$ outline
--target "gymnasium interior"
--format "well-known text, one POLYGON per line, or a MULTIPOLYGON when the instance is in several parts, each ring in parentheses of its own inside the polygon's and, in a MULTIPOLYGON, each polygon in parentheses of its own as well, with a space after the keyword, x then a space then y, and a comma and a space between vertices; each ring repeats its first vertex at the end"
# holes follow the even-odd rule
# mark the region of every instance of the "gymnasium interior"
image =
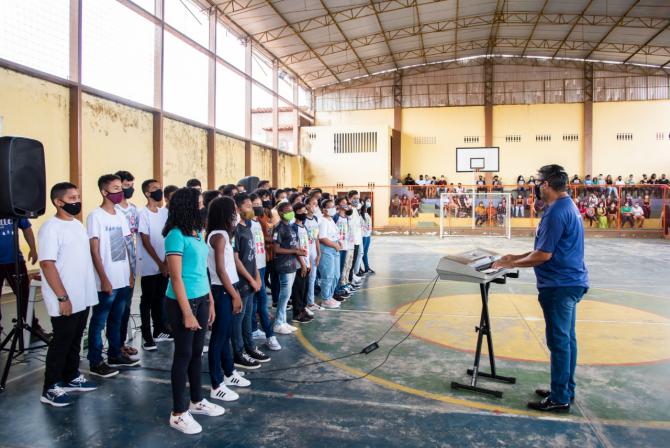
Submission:
MULTIPOLYGON (((145 207, 138 184, 147 179, 184 188, 189 179, 201 180, 203 193, 254 176, 276 188, 317 189, 336 198, 354 190, 371 203, 370 265, 375 270, 339 308, 317 311, 313 321, 278 339, 282 346, 262 368, 245 372, 252 387, 238 389, 240 400, 225 403, 225 416, 199 418, 203 433, 188 436, 170 429, 172 342, 160 342, 157 351, 143 351, 140 330, 140 287, 134 288, 127 341, 140 352, 141 365, 122 369, 117 377, 96 379, 97 391, 75 395, 73 405, 58 409, 40 403, 47 348, 28 334, 18 356, 9 356, 9 337, 17 311, 17 297, 3 277, 0 368, 10 367, 0 398, 2 447, 319 447, 663 447, 670 435, 670 249, 670 3, 666 0, 0 0, 0 135, 35 139, 43 144, 47 199, 46 213, 30 220, 34 234, 57 211, 47 197, 50 186, 67 180, 80 187, 82 223, 101 201, 97 180, 103 174, 126 170, 134 175, 136 192, 130 202, 145 207), (550 386, 550 357, 533 269, 491 283, 487 313, 496 354, 485 342, 480 354, 483 286, 442 277, 435 269, 442 258, 481 248, 501 255, 530 252, 547 206, 535 192, 539 168, 551 164, 561 165, 569 177, 568 193, 581 214, 590 287, 576 310, 577 394, 568 414, 541 413, 527 407, 534 390, 550 386), (454 384, 473 384, 473 358, 481 356, 481 372, 492 368, 515 382, 479 377, 484 394, 454 384)), ((40 292, 40 264, 28 261, 29 246, 21 233, 20 244, 30 278, 29 309, 49 332, 51 323, 40 292)), ((84 336, 79 371, 89 376, 84 336)), ((203 387, 208 398, 207 354, 203 354, 203 387)))

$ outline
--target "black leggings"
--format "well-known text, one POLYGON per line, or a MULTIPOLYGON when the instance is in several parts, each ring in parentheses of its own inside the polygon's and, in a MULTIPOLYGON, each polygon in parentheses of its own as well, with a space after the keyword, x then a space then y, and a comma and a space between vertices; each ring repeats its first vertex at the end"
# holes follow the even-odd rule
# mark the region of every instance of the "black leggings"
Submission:
POLYGON ((200 402, 203 398, 201 379, 201 356, 208 324, 209 312, 209 296, 207 295, 189 301, 193 313, 202 329, 195 331, 185 328, 183 320, 183 314, 177 300, 169 298, 165 298, 168 320, 172 326, 175 346, 171 375, 171 379, 173 398, 173 413, 185 413, 189 408, 189 401, 186 397, 185 393, 187 376, 190 388, 190 398, 193 403, 200 402))

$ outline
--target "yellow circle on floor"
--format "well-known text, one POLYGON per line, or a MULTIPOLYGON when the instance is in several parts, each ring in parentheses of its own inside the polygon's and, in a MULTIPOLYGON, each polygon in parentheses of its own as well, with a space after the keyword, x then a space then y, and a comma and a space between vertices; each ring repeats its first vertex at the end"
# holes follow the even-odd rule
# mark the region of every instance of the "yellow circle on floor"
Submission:
MULTIPOLYGON (((576 329, 578 345, 578 364, 595 365, 599 364, 618 365, 655 362, 670 359, 670 319, 631 307, 590 300, 583 300, 578 304, 576 329)), ((546 346, 544 317, 536 296, 525 294, 492 294, 489 299, 493 344, 496 357, 525 361, 549 362, 549 352, 546 346)), ((412 335, 430 342, 463 351, 474 352, 477 335, 473 328, 479 325, 481 309, 481 297, 475 294, 432 297, 412 335)), ((423 299, 402 306, 393 312, 399 316, 410 307, 409 311, 397 324, 399 328, 409 332, 416 321, 425 303, 423 299)), ((483 353, 488 353, 484 342, 483 353)))

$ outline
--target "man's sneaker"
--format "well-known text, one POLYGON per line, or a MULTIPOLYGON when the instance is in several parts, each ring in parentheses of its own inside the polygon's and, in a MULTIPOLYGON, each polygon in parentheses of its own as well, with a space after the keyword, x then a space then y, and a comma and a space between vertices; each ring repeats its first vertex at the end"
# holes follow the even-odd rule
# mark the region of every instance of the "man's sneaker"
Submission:
POLYGON ((269 356, 265 354, 256 347, 246 351, 249 356, 257 361, 261 363, 269 362, 271 360, 270 356, 269 356))
POLYGON ((312 321, 313 319, 313 317, 309 316, 305 311, 297 316, 297 318, 293 319, 294 322, 303 323, 308 323, 312 321))
POLYGON ((244 372, 238 372, 234 370, 232 375, 227 378, 224 374, 224 386, 246 387, 250 386, 251 382, 239 374, 244 372))
MULTIPOLYGON (((546 389, 536 389, 535 392, 535 394, 543 398, 547 398, 551 395, 551 391, 546 389)), ((574 403, 575 398, 573 397, 572 396, 570 400, 572 404, 573 401, 574 403)))
POLYGON ((313 304, 308 305, 306 309, 308 309, 313 312, 314 311, 318 311, 323 309, 322 307, 315 303, 313 304))
POLYGON ((324 301, 323 300, 321 306, 326 309, 333 309, 340 308, 341 305, 340 302, 334 299, 328 299, 324 301))
POLYGON ((273 331, 278 334, 285 335, 291 334, 293 332, 292 331, 284 326, 284 324, 275 324, 273 331))
POLYGON ((353 275, 352 278, 352 283, 357 284, 362 284, 363 280, 364 279, 356 275, 353 275))
POLYGON ((210 402, 203 398, 200 402, 196 403, 190 403, 189 410, 190 414, 200 414, 210 416, 220 416, 225 413, 225 409, 218 405, 214 404, 210 402))
POLYGON ((265 339, 266 337, 264 331, 259 328, 260 329, 258 329, 252 333, 252 338, 255 339, 265 339))
POLYGON ((40 326, 36 326, 38 327, 33 327, 33 331, 47 343, 50 343, 53 338, 53 333, 50 333, 45 330, 40 326))
POLYGON ((375 275, 376 273, 375 271, 371 269, 368 269, 364 272, 368 275, 375 275))
POLYGON ((199 434, 202 430, 202 426, 192 417, 191 413, 187 411, 177 416, 171 414, 169 422, 170 426, 186 434, 199 434))
POLYGON ((72 404, 72 400, 65 390, 57 385, 55 385, 43 393, 40 399, 41 402, 56 407, 64 407, 72 404))
POLYGON ((142 347, 143 349, 149 351, 153 351, 157 350, 157 346, 153 338, 151 340, 143 342, 142 347))
POLYGON ((216 388, 212 388, 210 392, 210 397, 213 399, 225 401, 235 401, 239 399, 239 395, 235 392, 229 389, 226 385, 222 383, 216 388))
POLYGON ((171 334, 163 332, 160 333, 154 337, 154 340, 157 342, 171 341, 173 340, 173 336, 171 334))
POLYGON ((209 352, 209 345, 205 345, 204 344, 202 353, 205 354, 209 352))
POLYGON ((131 367, 139 365, 140 361, 138 360, 140 359, 134 360, 122 354, 118 357, 108 357, 107 363, 111 367, 131 367))
POLYGON ((234 365, 235 367, 247 369, 251 370, 260 368, 261 366, 259 362, 251 357, 245 353, 240 354, 242 355, 235 356, 234 365))
POLYGON ((308 316, 312 317, 314 316, 314 312, 310 309, 307 306, 304 310, 304 314, 305 312, 308 316))
POLYGON ((91 381, 88 381, 84 376, 80 374, 80 375, 66 384, 60 387, 66 392, 73 392, 78 391, 85 392, 92 391, 97 389, 97 384, 91 381))
POLYGON ((266 340, 266 345, 269 349, 273 351, 277 351, 281 350, 281 346, 278 342, 276 336, 272 336, 266 340))
POLYGON ((528 402, 527 407, 534 410, 543 412, 562 413, 568 413, 570 410, 570 403, 562 404, 554 402, 548 397, 539 402, 528 402))
POLYGON ((285 325, 293 332, 297 331, 298 329, 298 327, 293 326, 287 323, 285 324, 283 325, 285 325))
POLYGON ((119 374, 119 370, 111 368, 107 363, 102 362, 95 366, 90 366, 90 373, 97 376, 101 377, 106 378, 112 377, 119 374))
POLYGON ((351 297, 349 294, 336 294, 338 293, 334 294, 332 300, 334 300, 338 302, 343 302, 347 300, 347 299, 351 297))

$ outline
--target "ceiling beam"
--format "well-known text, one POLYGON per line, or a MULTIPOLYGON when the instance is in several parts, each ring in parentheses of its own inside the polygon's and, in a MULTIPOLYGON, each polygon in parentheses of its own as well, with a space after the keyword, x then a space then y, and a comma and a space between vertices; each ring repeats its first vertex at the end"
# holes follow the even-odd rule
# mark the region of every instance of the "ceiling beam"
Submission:
POLYGON ((642 48, 646 47, 655 39, 662 33, 667 30, 670 29, 670 20, 668 20, 668 22, 666 26, 658 31, 644 43, 639 46, 638 46, 637 50, 629 55, 622 63, 626 63, 636 55, 642 48))
POLYGON ((319 61, 332 75, 339 83, 341 80, 330 67, 314 50, 310 44, 304 39, 301 33, 296 30, 293 26, 277 8, 273 4, 271 0, 266 0, 266 4, 273 10, 275 14, 285 22, 293 31, 295 35, 303 44, 310 51, 314 54, 319 61))
POLYGON ((525 56, 526 51, 528 46, 528 44, 532 38, 537 27, 543 15, 544 11, 546 7, 549 2, 549 0, 545 0, 545 1, 538 15, 537 19, 534 24, 533 27, 522 52, 521 57, 525 56))
POLYGON ((486 52, 486 56, 490 56, 492 54, 495 47, 495 41, 496 41, 500 23, 500 15, 504 7, 506 0, 497 0, 496 8, 494 18, 491 25, 491 30, 489 35, 486 52))
POLYGON ((425 48, 424 43, 422 28, 420 14, 418 6, 418 2, 419 1, 415 0, 414 3, 417 24, 418 26, 418 36, 420 41, 421 51, 422 49, 424 63, 427 63, 427 60, 424 49, 425 48))
POLYGON ((324 2, 323 0, 319 0, 322 7, 328 14, 333 20, 333 24, 337 29, 342 36, 347 45, 361 64, 363 68, 367 75, 370 75, 370 73, 353 46, 345 34, 337 21, 332 15, 331 11, 324 2))
POLYGON ((396 60, 388 38, 386 34, 378 13, 372 0, 369 0, 369 4, 373 9, 375 13, 375 17, 376 19, 382 35, 386 44, 388 51, 391 56, 396 70, 399 68, 398 64, 396 60))
POLYGON ((621 18, 614 24, 600 40, 593 48, 583 59, 589 59, 593 52, 597 50, 598 48, 605 40, 615 28, 617 28, 622 21, 633 9, 641 0, 636 0, 632 2, 632 3, 621 18))
MULTIPOLYGON (((579 22, 579 19, 572 24, 572 25, 570 29, 563 39, 563 43, 558 47, 552 56, 552 58, 555 58, 563 46, 563 45, 567 40, 579 22)), ((585 14, 590 7, 594 0, 589 0, 589 1, 585 7, 580 14, 579 17, 584 17, 585 14)))

